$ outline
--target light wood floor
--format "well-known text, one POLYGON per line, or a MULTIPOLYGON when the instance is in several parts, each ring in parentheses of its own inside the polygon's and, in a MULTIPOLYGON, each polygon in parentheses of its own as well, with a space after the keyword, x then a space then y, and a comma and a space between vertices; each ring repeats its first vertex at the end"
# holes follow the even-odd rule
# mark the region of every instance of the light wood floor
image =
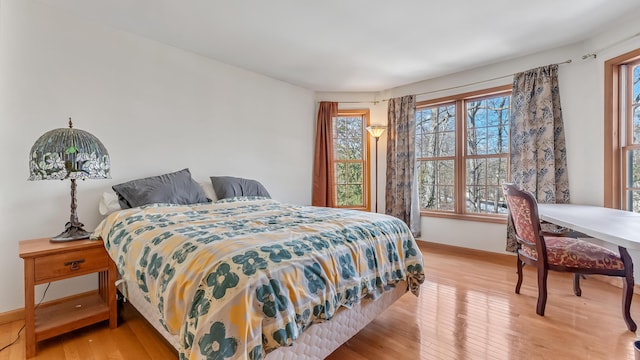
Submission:
MULTIPOLYGON (((435 246, 422 246, 426 267, 427 279, 418 298, 408 293, 354 337, 332 354, 328 359, 380 359, 384 360, 421 359, 634 359, 633 342, 637 336, 627 330, 621 315, 621 289, 590 277, 582 283, 583 296, 573 296, 570 274, 550 273, 548 302, 544 318, 535 314, 537 290, 534 270, 527 267, 521 295, 515 295, 515 261, 513 257, 435 246)), ((176 359, 175 353, 145 322, 134 310, 125 305, 119 327, 110 331, 105 322, 39 343, 37 360, 104 359, 176 359)), ((0 348, 13 340, 23 322, 19 321, 0 326, 0 348)), ((19 342, 0 353, 0 360, 24 358, 24 342, 19 342)), ((640 298, 636 295, 632 307, 632 317, 640 323, 640 298)))

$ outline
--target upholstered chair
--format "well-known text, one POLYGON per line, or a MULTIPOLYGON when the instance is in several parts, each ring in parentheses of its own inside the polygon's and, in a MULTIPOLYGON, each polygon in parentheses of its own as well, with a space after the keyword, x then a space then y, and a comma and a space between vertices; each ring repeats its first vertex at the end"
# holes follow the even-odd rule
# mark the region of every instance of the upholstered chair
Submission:
POLYGON ((508 209, 513 221, 517 240, 519 247, 517 257, 517 270, 518 278, 515 291, 519 295, 523 277, 523 266, 526 264, 537 268, 538 296, 536 311, 538 315, 544 316, 547 297, 547 278, 549 270, 574 273, 574 293, 578 296, 582 295, 579 283, 581 274, 596 274, 623 277, 623 316, 629 330, 636 331, 636 325, 630 317, 630 308, 634 285, 632 261, 626 249, 621 248, 621 255, 606 248, 581 239, 563 236, 545 236, 541 228, 536 199, 531 193, 522 190, 513 184, 503 184, 503 189, 508 209))

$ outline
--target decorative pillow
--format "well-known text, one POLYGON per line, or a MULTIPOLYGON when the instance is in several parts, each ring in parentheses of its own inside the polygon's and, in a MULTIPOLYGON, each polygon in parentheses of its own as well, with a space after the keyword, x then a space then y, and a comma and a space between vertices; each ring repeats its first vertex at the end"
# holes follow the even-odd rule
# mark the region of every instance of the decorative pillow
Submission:
POLYGON ((181 205, 210 202, 202 189, 196 181, 192 179, 189 169, 187 168, 176 172, 139 179, 116 185, 112 187, 118 196, 119 202, 123 209, 135 207, 155 203, 168 203, 181 205))
POLYGON ((258 181, 249 179, 226 176, 213 177, 213 175, 210 179, 218 199, 222 199, 241 196, 252 196, 271 197, 265 187, 258 181))

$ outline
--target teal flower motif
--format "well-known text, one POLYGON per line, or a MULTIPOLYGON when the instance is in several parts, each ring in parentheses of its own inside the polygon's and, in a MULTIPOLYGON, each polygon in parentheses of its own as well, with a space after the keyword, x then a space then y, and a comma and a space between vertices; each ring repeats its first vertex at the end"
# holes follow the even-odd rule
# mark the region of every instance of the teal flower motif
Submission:
POLYGON ((200 353, 208 359, 213 360, 213 359, 220 360, 231 357, 234 355, 237 349, 237 340, 232 337, 226 337, 226 328, 222 322, 215 322, 211 327, 209 333, 205 334, 198 342, 200 353))
POLYGON ((183 263, 186 259, 188 255, 197 249, 197 246, 189 242, 183 244, 182 248, 179 249, 173 254, 172 259, 177 261, 179 264, 183 263))
POLYGON ((346 242, 351 243, 358 241, 358 238, 355 233, 348 229, 344 229, 343 231, 342 229, 342 233, 346 242))
POLYGON ((212 287, 212 293, 215 299, 220 299, 225 296, 227 289, 232 288, 238 285, 239 279, 238 275, 230 271, 230 267, 228 263, 222 263, 215 271, 208 275, 206 282, 208 286, 212 287))
MULTIPOLYGON (((185 349, 189 349, 192 347, 194 338, 195 337, 193 333, 192 333, 187 330, 186 329, 183 335, 183 339, 182 341, 185 349)), ((181 352, 181 359, 183 355, 181 352)))
POLYGON ((129 249, 129 246, 133 240, 133 237, 130 235, 128 235, 125 240, 122 246, 121 247, 122 252, 127 253, 129 249))
POLYGON ((143 250, 143 253, 140 259, 139 264, 142 267, 146 268, 148 265, 148 256, 151 250, 150 247, 146 246, 145 246, 143 250))
POLYGON ((319 319, 331 320, 332 316, 331 309, 331 305, 329 301, 327 299, 324 304, 321 304, 314 306, 313 311, 314 316, 319 319))
POLYGON ((147 231, 150 231, 154 229, 154 227, 150 225, 148 225, 143 227, 142 227, 135 230, 134 233, 137 235, 139 235, 147 231))
POLYGON ((386 250, 387 248, 387 253, 388 261, 393 263, 394 262, 398 262, 399 260, 397 249, 394 243, 387 243, 386 250))
POLYGON ((424 272, 421 264, 417 264, 415 265, 409 265, 407 268, 408 273, 412 274, 413 275, 423 275, 424 272))
POLYGON ((148 287, 145 273, 142 272, 138 270, 136 272, 137 284, 141 291, 148 293, 148 287))
POLYGON ((110 241, 114 244, 116 245, 120 244, 121 240, 129 233, 127 231, 123 229, 124 230, 120 230, 117 234, 112 237, 110 241))
POLYGON ((344 303, 349 306, 356 302, 359 298, 360 291, 358 286, 356 286, 352 288, 348 288, 345 293, 345 301, 344 303))
POLYGON ((157 236, 152 240, 152 244, 157 246, 158 245, 162 243, 165 240, 173 236, 171 232, 165 232, 157 236))
POLYGON ((257 345, 259 346, 256 346, 250 351, 248 356, 249 358, 249 360, 262 360, 263 356, 263 350, 261 345, 257 345))
POLYGON ((327 239, 334 245, 341 245, 345 243, 345 240, 341 231, 334 232, 332 231, 330 232, 324 232, 320 233, 320 236, 325 239, 327 239))
POLYGON ((269 253, 269 259, 275 263, 279 263, 284 260, 287 260, 292 258, 291 254, 279 244, 275 244, 270 246, 262 246, 260 249, 261 251, 269 253))
POLYGON ((400 269, 392 271, 389 273, 385 273, 385 278, 387 279, 387 283, 392 282, 396 282, 400 280, 403 280, 404 278, 402 270, 398 270, 400 269))
POLYGON ((208 236, 199 238, 195 240, 195 241, 199 243, 208 244, 212 242, 221 240, 223 239, 221 236, 214 234, 208 236))
POLYGON ((143 221, 144 219, 144 217, 140 215, 129 216, 126 220, 125 220, 128 226, 134 223, 143 221))
POLYGON ((320 265, 316 262, 310 266, 305 266, 304 271, 304 275, 307 280, 307 286, 311 294, 315 294, 319 290, 325 290, 325 283, 322 274, 323 272, 320 265))
POLYGON ((249 276, 255 274, 258 269, 262 270, 266 269, 268 265, 267 261, 260 257, 258 252, 252 250, 245 253, 245 254, 233 256, 232 261, 237 264, 242 264, 242 270, 245 275, 249 276))
POLYGON ((295 241, 285 242, 284 244, 291 247, 293 252, 298 256, 302 256, 307 253, 309 253, 313 250, 310 246, 303 242, 299 240, 293 240, 295 241))
POLYGON ((162 265, 163 258, 160 256, 157 255, 159 254, 154 253, 151 258, 150 262, 147 268, 147 272, 154 278, 158 278, 159 272, 159 270, 162 265))
POLYGON ((165 290, 166 290, 166 288, 173 277, 175 273, 175 268, 172 267, 168 264, 166 264, 163 270, 162 275, 160 279, 160 289, 163 294, 165 290))
POLYGON ((204 290, 198 289, 194 295, 194 299, 191 305, 191 308, 188 314, 189 318, 196 319, 203 315, 207 314, 210 308, 210 301, 206 298, 204 290))
POLYGON ((310 318, 311 312, 309 309, 305 309, 302 314, 298 314, 296 313, 295 317, 295 321, 299 329, 302 331, 306 328, 311 324, 311 320, 310 318))
POLYGON ((346 280, 351 278, 355 276, 356 274, 354 266, 350 254, 343 254, 345 255, 340 255, 338 258, 339 265, 342 278, 346 280))
POLYGON ((368 268, 371 270, 377 269, 378 267, 378 261, 375 252, 374 248, 370 247, 365 250, 365 254, 367 261, 368 268))
POLYGON ((279 283, 276 279, 271 279, 268 285, 263 285, 256 290, 256 296, 258 301, 263 304, 263 313, 269 317, 274 318, 278 312, 284 311, 288 305, 288 299, 284 296, 280 294, 280 288, 279 283))
POLYGON ((329 242, 325 240, 318 236, 310 236, 304 239, 310 241, 312 246, 317 250, 328 249, 330 246, 329 242))
POLYGON ((291 345, 293 341, 297 338, 297 330, 294 323, 291 322, 286 324, 285 328, 276 330, 272 335, 274 340, 281 346, 286 346, 291 345))
POLYGON ((113 237, 115 232, 124 229, 125 225, 123 221, 118 221, 113 225, 109 231, 107 236, 108 238, 112 238, 113 237))
POLYGON ((413 246, 413 242, 407 240, 403 243, 403 247, 405 254, 405 258, 407 259, 413 256, 417 256, 417 251, 413 246))

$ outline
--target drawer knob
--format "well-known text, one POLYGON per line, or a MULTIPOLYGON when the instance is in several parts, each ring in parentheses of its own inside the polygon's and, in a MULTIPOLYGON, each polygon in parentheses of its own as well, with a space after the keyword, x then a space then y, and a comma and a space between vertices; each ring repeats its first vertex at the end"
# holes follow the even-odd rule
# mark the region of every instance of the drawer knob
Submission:
POLYGON ((65 266, 70 266, 70 269, 73 270, 77 270, 80 268, 79 264, 85 262, 85 259, 77 259, 79 260, 75 260, 69 261, 64 263, 65 266))

